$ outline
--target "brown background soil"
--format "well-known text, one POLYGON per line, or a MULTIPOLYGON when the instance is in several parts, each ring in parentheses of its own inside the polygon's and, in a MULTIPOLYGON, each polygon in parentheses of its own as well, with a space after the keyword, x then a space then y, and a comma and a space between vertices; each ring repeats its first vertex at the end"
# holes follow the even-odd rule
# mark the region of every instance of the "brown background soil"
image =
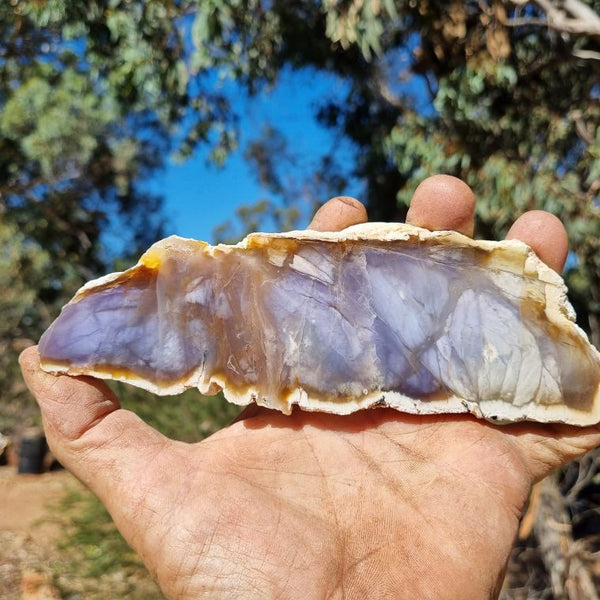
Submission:
POLYGON ((57 471, 36 475, 18 475, 14 467, 0 467, 0 597, 4 600, 53 600, 61 597, 51 583, 51 565, 58 551, 56 542, 60 532, 53 508, 64 496, 68 490, 80 485, 70 474, 64 471, 57 471))

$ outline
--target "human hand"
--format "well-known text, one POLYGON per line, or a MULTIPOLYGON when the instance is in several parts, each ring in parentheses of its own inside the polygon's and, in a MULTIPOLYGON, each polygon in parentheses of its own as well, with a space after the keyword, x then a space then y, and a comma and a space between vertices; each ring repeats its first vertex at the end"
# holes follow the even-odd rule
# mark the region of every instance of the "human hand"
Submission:
MULTIPOLYGON (((33 348, 24 352, 20 360, 26 381, 40 404, 49 445, 59 460, 100 497, 127 541, 137 550, 168 598, 359 598, 478 599, 497 597, 522 510, 532 484, 574 457, 600 444, 600 429, 526 423, 497 427, 468 415, 414 416, 383 408, 342 416, 296 411, 290 416, 252 406, 233 424, 196 445, 169 440, 121 407, 104 383, 90 378, 49 375, 40 370, 38 352, 33 348)), ((408 217, 412 223, 434 229, 454 229, 472 235, 474 199, 466 184, 442 175, 425 181, 416 191, 408 217)), ((566 235, 559 221, 546 213, 532 212, 517 220, 509 235, 529 243, 551 267, 560 270, 567 254, 566 235)), ((310 227, 332 231, 366 220, 364 207, 351 199, 333 199, 318 211, 310 227)))

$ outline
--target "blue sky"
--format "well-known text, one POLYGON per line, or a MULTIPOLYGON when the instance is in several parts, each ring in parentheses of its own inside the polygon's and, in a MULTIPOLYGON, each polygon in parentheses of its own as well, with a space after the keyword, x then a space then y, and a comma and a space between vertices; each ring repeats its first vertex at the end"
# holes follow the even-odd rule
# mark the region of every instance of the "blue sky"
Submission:
MULTIPOLYGON (((314 117, 318 103, 328 96, 345 94, 344 85, 330 75, 317 73, 311 70, 293 71, 285 70, 278 84, 272 91, 250 99, 241 94, 233 105, 241 116, 240 127, 241 133, 240 148, 228 160, 222 169, 206 163, 206 149, 202 150, 182 164, 169 160, 166 171, 158 175, 150 184, 151 190, 165 196, 165 211, 169 220, 168 233, 209 241, 213 239, 213 230, 216 226, 233 217, 236 206, 255 202, 261 198, 271 196, 261 186, 243 158, 243 150, 248 141, 257 135, 265 124, 269 123, 280 129, 293 144, 294 152, 308 169, 317 162, 319 156, 330 151, 335 142, 332 132, 318 125, 314 117)), ((345 160, 352 160, 351 149, 341 149, 345 160)), ((354 183, 354 189, 348 189, 346 193, 358 194, 358 186, 354 183)))

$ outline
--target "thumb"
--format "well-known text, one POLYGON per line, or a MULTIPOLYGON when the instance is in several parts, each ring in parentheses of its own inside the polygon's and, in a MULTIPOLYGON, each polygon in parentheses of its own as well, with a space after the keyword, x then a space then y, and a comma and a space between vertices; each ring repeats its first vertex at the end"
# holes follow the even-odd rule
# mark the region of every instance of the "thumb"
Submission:
POLYGON ((132 412, 122 409, 115 395, 103 382, 87 377, 56 376, 41 371, 38 347, 30 347, 22 353, 19 360, 25 382, 40 406, 48 445, 61 464, 97 494, 114 516, 111 504, 130 495, 138 474, 148 470, 148 466, 170 441, 147 425, 132 412))

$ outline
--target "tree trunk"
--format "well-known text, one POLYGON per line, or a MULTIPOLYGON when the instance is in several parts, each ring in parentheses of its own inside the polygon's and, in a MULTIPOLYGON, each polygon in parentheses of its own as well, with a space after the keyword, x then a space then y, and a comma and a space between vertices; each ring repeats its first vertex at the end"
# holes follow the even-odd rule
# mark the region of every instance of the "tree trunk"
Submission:
POLYGON ((549 575, 553 594, 555 600, 600 600, 594 584, 592 576, 583 558, 582 545, 573 541, 570 517, 565 500, 559 489, 556 472, 539 483, 539 503, 537 507, 533 529, 538 540, 543 562, 549 575))

